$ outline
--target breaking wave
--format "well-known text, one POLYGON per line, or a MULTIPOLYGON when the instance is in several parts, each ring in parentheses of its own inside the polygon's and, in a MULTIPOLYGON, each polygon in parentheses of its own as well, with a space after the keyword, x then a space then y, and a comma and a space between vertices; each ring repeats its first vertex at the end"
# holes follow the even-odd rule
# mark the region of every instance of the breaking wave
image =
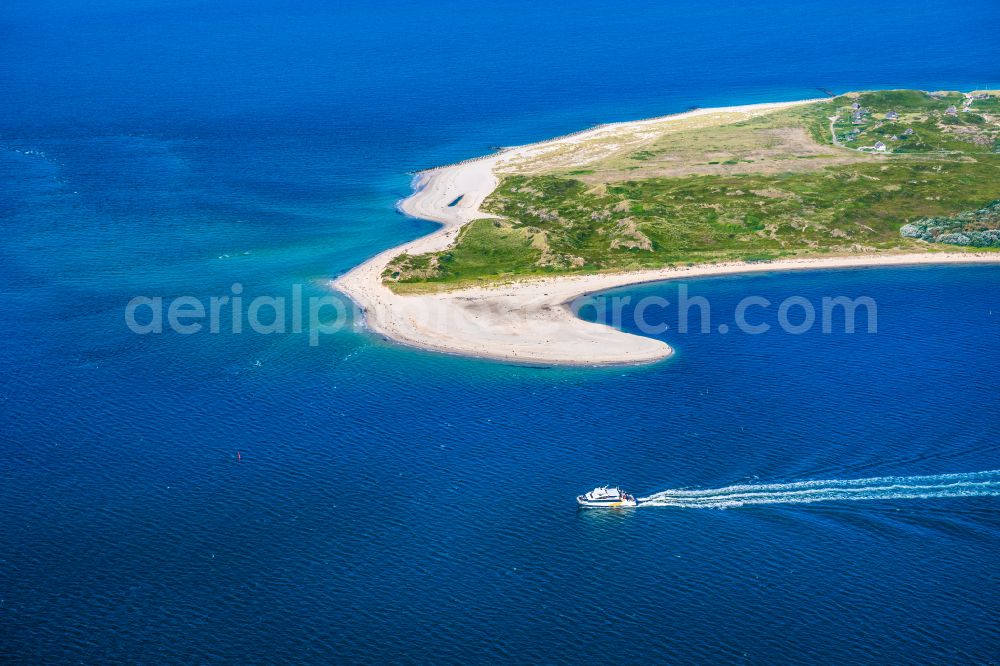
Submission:
POLYGON ((753 505, 810 503, 833 501, 861 501, 961 497, 1000 496, 1000 469, 982 472, 896 477, 880 477, 846 480, 819 480, 770 484, 744 484, 712 489, 680 489, 668 490, 639 498, 639 506, 662 506, 688 508, 726 508, 753 505))

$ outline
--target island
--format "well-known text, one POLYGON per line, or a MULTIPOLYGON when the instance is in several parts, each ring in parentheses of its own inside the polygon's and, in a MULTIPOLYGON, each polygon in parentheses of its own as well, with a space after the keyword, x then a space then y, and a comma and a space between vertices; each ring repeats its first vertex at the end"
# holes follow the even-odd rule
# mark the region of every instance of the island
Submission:
POLYGON ((358 304, 368 328, 394 341, 432 350, 522 363, 596 365, 652 362, 670 356, 673 350, 661 340, 628 333, 577 317, 567 304, 579 296, 633 284, 731 273, 866 266, 1000 261, 1000 95, 997 91, 939 92, 888 90, 850 93, 830 98, 696 110, 647 120, 607 124, 543 142, 513 148, 417 174, 414 193, 399 205, 404 213, 442 224, 436 232, 383 252, 333 281, 333 286, 358 304))

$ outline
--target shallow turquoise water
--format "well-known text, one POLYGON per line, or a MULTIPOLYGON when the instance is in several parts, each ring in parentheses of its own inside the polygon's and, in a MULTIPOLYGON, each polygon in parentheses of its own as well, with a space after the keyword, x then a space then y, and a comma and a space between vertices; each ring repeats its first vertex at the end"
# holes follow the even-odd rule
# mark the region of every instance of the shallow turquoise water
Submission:
MULTIPOLYGON (((625 662, 985 662, 997 654, 997 497, 871 499, 694 511, 656 506, 625 514, 577 513, 571 498, 598 483, 620 483, 637 494, 748 483, 973 473, 1000 469, 996 390, 1000 267, 932 267, 719 278, 689 283, 725 323, 743 297, 871 296, 878 302, 878 333, 665 334, 678 355, 655 366, 612 369, 527 369, 407 350, 349 328, 310 347, 306 335, 134 335, 124 326, 124 306, 134 295, 220 295, 239 281, 248 295, 326 294, 322 282, 382 249, 433 228, 393 212, 413 170, 605 121, 668 113, 692 106, 814 97, 817 88, 1000 86, 997 9, 991 4, 886 3, 802 9, 785 4, 697 4, 517 3, 472 14, 457 3, 351 5, 163 4, 47 3, 8 10, 0 23, 0 306, 0 507, 0 653, 6 661, 281 662, 472 660, 575 662, 599 658, 625 662), (931 24, 935 39, 915 38, 931 24)), ((621 291, 675 299, 675 284, 621 291)))

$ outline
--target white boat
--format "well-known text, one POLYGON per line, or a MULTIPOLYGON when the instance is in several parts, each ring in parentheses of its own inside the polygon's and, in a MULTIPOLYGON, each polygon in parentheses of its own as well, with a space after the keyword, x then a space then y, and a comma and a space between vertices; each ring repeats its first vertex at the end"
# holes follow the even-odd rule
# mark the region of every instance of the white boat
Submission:
POLYGON ((610 488, 606 486, 599 487, 583 495, 576 497, 579 507, 596 508, 636 507, 638 503, 635 497, 623 491, 619 488, 610 488))

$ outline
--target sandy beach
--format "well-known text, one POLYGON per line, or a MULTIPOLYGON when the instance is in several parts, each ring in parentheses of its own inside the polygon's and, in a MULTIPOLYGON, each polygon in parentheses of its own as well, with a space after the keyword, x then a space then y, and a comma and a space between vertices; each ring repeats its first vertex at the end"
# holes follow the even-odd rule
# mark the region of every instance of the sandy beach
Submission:
POLYGON ((717 114, 741 114, 750 116, 817 100, 700 109, 671 116, 606 125, 551 140, 509 149, 496 154, 423 172, 414 180, 415 192, 399 205, 406 214, 440 223, 442 227, 431 234, 380 253, 332 282, 332 287, 348 296, 362 309, 367 327, 376 333, 403 344, 443 352, 518 363, 548 365, 598 365, 648 363, 668 358, 674 351, 660 340, 625 333, 604 325, 584 321, 575 316, 567 304, 581 296, 627 285, 739 273, 902 265, 1000 262, 1000 253, 878 254, 795 259, 753 264, 731 263, 527 280, 497 286, 469 288, 430 294, 398 295, 383 284, 381 275, 391 260, 402 253, 417 254, 442 250, 451 244, 461 227, 472 220, 490 216, 479 208, 500 182, 497 174, 539 157, 573 150, 596 139, 609 140, 695 118, 717 114))

